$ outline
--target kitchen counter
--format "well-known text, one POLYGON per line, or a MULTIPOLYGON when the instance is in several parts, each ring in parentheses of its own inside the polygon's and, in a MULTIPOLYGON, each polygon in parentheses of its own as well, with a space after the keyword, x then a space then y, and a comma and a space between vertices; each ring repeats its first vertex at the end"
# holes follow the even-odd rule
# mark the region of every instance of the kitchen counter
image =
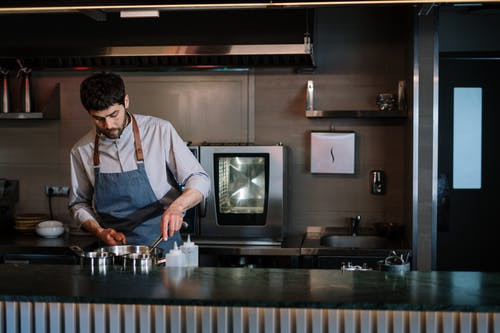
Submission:
POLYGON ((282 269, 214 268, 174 268, 156 267, 147 273, 139 273, 121 269, 109 269, 100 273, 93 273, 90 268, 77 265, 17 265, 3 264, 0 270, 0 299, 4 301, 61 302, 139 304, 271 307, 304 307, 338 309, 400 309, 418 311, 461 311, 500 312, 500 273, 460 272, 419 272, 393 273, 373 271, 359 272, 333 270, 282 269))
POLYGON ((72 235, 66 232, 61 236, 54 238, 45 238, 40 236, 35 233, 22 233, 14 231, 3 233, 0 234, 0 251, 4 251, 7 249, 10 251, 16 249, 19 251, 23 251, 37 249, 58 250, 62 248, 67 248, 72 245, 77 245, 83 248, 94 246, 96 242, 96 238, 92 235, 82 233, 78 235, 72 235))
POLYGON ((53 331, 113 331, 144 332, 148 331, 175 332, 250 332, 254 331, 279 332, 356 332, 367 333, 376 332, 498 331, 500 326, 500 273, 460 272, 415 272, 397 273, 373 271, 350 271, 306 269, 192 268, 156 267, 146 273, 120 269, 93 269, 76 265, 18 265, 0 264, 0 307, 3 315, 2 319, 7 331, 42 331, 49 327, 53 331))
POLYGON ((59 262, 66 263, 75 263, 76 259, 75 254, 68 248, 73 245, 76 245, 84 249, 91 248, 96 245, 96 238, 89 234, 71 235, 67 232, 56 238, 44 238, 34 233, 20 233, 16 231, 5 232, 0 234, 0 262, 38 263, 42 263, 46 262, 51 263, 59 262))

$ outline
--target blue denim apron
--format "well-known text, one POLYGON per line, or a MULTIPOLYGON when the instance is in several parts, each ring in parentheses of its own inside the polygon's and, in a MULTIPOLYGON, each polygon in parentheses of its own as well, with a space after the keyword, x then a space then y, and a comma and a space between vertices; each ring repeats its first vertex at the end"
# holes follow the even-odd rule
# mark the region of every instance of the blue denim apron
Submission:
MULTIPOLYGON (((99 149, 99 135, 96 133, 94 151, 94 173, 95 177, 94 206, 100 218, 99 224, 105 228, 112 228, 125 234, 128 244, 139 245, 151 245, 161 232, 161 216, 164 211, 164 207, 157 199, 152 189, 146 173, 143 154, 139 132, 135 118, 130 114, 132 122, 137 162, 137 170, 114 173, 100 173, 99 149)), ((174 247, 174 241, 181 246, 182 240, 178 231, 165 242, 161 242, 158 246, 167 251, 174 247)))

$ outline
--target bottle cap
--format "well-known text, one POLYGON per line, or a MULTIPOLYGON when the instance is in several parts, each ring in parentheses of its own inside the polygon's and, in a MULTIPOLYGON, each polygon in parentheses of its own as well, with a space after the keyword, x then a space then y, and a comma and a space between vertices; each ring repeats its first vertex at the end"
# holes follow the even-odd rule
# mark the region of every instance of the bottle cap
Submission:
POLYGON ((177 245, 177 242, 174 242, 174 248, 169 251, 168 255, 182 255, 181 249, 180 251, 177 245))
POLYGON ((187 241, 183 243, 184 244, 180 246, 184 248, 187 247, 194 247, 196 246, 194 242, 192 242, 190 238, 190 234, 188 234, 187 239, 187 241))

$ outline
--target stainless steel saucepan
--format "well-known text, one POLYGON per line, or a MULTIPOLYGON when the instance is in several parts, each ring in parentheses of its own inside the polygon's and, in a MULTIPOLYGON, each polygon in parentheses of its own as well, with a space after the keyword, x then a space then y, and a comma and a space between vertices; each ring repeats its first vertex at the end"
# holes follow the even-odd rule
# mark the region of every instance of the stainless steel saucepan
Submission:
POLYGON ((93 251, 87 252, 82 250, 79 246, 70 246, 70 248, 74 253, 78 255, 80 264, 88 266, 109 266, 113 264, 114 260, 114 254, 108 252, 100 251, 101 252, 93 251))
MULTIPOLYGON (((114 260, 115 264, 123 265, 125 261, 125 256, 132 254, 152 256, 153 260, 153 265, 159 259, 163 257, 164 252, 162 248, 158 248, 157 246, 162 240, 162 235, 159 235, 157 238, 150 246, 146 245, 123 245, 107 246, 98 248, 93 252, 102 253, 108 253, 114 255, 114 260)), ((88 252, 83 251, 80 247, 76 246, 71 246, 70 249, 82 258, 85 257, 88 252)), ((184 228, 188 226, 187 222, 184 221, 182 227, 184 228)))

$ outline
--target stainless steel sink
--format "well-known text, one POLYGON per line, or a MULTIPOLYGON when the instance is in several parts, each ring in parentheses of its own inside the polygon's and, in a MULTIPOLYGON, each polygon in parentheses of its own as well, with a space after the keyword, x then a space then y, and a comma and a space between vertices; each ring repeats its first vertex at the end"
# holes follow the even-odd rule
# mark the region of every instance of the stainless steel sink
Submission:
POLYGON ((372 235, 359 235, 355 236, 349 235, 328 235, 321 237, 320 242, 321 246, 336 248, 352 248, 377 249, 386 248, 390 246, 390 239, 378 236, 372 235))

